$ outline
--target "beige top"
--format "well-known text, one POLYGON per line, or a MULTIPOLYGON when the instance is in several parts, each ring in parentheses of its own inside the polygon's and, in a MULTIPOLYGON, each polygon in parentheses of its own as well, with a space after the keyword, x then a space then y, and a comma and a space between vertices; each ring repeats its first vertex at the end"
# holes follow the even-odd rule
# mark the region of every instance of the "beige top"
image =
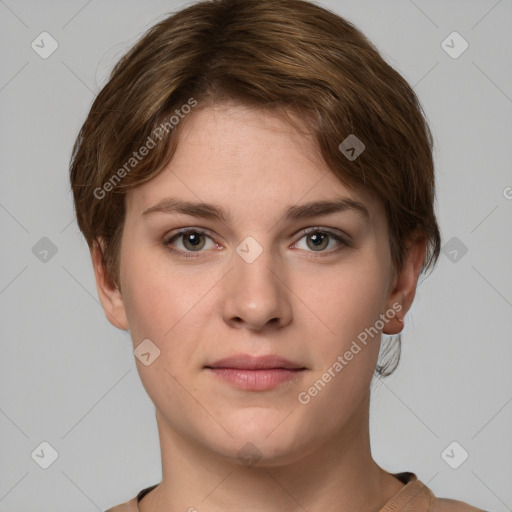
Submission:
MULTIPOLYGON (((415 474, 408 472, 393 475, 406 484, 379 512, 486 512, 481 509, 476 508, 462 502, 449 499, 436 498, 430 489, 417 479, 415 474)), ((143 497, 158 485, 157 484, 140 491, 137 496, 125 503, 116 506, 107 510, 106 512, 139 512, 138 503, 143 497)))

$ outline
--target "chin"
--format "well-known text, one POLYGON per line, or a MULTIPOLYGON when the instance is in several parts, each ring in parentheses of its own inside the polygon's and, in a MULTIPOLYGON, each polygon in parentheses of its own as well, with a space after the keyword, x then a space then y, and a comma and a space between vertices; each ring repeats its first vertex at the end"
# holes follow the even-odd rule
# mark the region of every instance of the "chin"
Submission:
POLYGON ((234 437, 224 436, 220 439, 205 439, 205 443, 211 451, 241 466, 255 467, 272 467, 290 464, 304 456, 305 447, 293 433, 289 426, 281 431, 274 430, 279 423, 275 423, 269 428, 239 428, 234 437))

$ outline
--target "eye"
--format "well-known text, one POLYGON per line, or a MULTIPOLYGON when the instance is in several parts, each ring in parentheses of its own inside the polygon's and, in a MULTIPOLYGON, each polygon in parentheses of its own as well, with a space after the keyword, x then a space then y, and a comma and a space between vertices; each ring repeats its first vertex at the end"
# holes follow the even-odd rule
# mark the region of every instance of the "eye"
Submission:
POLYGON ((200 230, 192 228, 186 228, 179 231, 171 236, 166 238, 163 242, 164 247, 169 250, 176 253, 183 257, 188 258, 198 257, 200 255, 189 254, 192 253, 201 253, 204 248, 208 249, 216 246, 215 242, 204 232, 200 230), (209 239, 211 243, 210 247, 208 247, 205 239, 209 239), (175 241, 178 241, 181 247, 175 248, 175 241))
POLYGON ((338 251, 344 246, 351 247, 351 243, 345 238, 336 233, 325 229, 317 228, 312 228, 303 231, 304 234, 299 241, 294 244, 294 247, 298 246, 301 239, 306 239, 306 250, 311 250, 310 252, 330 253, 338 251), (325 250, 325 249, 331 245, 331 250, 325 250))
MULTIPOLYGON (((163 244, 164 248, 184 258, 195 258, 200 257, 204 250, 218 248, 218 246, 210 236, 202 230, 194 228, 184 228, 164 239, 163 244), (211 241, 208 247, 208 241, 211 241)), ((306 250, 308 252, 315 252, 320 254, 314 256, 325 256, 336 252, 340 250, 344 247, 353 247, 349 239, 327 229, 316 227, 301 231, 304 235, 292 247, 306 250), (299 246, 301 239, 306 239, 306 249, 299 246), (326 250, 329 246, 331 250, 326 250)))

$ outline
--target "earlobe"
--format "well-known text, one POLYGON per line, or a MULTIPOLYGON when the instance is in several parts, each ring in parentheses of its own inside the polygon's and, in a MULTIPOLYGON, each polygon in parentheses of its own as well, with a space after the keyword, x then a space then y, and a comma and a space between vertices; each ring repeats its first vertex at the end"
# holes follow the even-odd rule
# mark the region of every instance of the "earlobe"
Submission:
POLYGON ((129 325, 122 296, 118 287, 107 274, 104 262, 101 243, 94 241, 91 250, 91 256, 99 298, 107 318, 112 325, 122 330, 129 330, 129 325))
POLYGON ((384 334, 397 334, 401 332, 404 326, 404 316, 410 308, 414 299, 419 275, 424 262, 427 245, 427 239, 423 237, 414 237, 410 243, 402 268, 397 273, 393 282, 392 289, 388 298, 388 308, 394 309, 396 313, 394 318, 388 322, 383 330, 384 334), (400 309, 396 304, 400 304, 400 309))

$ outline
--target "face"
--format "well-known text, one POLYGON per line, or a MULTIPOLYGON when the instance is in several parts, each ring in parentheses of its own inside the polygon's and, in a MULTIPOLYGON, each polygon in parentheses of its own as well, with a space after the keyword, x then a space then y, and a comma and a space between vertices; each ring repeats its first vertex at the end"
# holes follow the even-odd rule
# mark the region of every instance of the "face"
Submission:
POLYGON ((369 390, 378 355, 380 332, 393 322, 397 280, 392 268, 386 219, 382 204, 367 192, 350 190, 335 177, 317 153, 313 137, 295 131, 284 119, 259 111, 227 105, 194 111, 185 121, 176 153, 167 168, 152 180, 130 192, 126 199, 126 216, 121 247, 120 288, 117 326, 130 329, 135 349, 145 339, 152 359, 159 349, 159 355, 147 366, 137 359, 138 370, 144 386, 155 405, 160 428, 224 456, 237 458, 247 442, 271 465, 291 461, 328 443, 336 443, 366 420, 369 390))

